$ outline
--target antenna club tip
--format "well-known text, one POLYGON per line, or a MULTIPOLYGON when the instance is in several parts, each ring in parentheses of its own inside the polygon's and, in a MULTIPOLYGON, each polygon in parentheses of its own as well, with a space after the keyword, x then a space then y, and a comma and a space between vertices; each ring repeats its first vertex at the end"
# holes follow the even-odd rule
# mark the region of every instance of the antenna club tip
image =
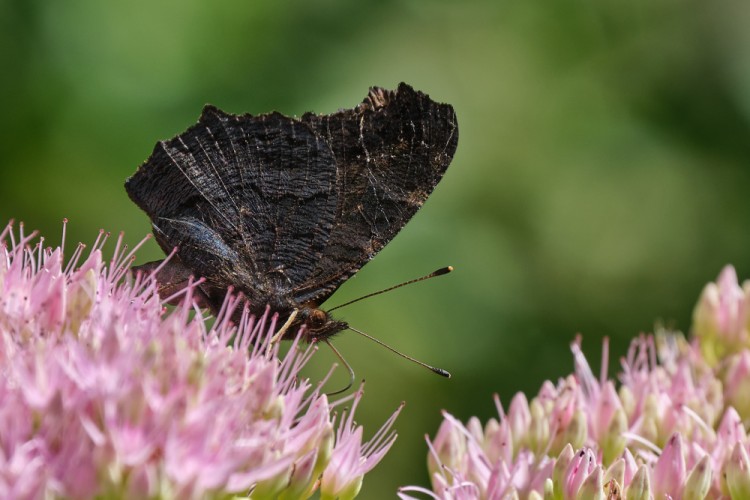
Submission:
POLYGON ((436 270, 433 274, 433 276, 439 276, 450 273, 454 270, 454 266, 446 266, 446 267, 436 270))
POLYGON ((449 379, 452 377, 450 373, 446 370, 439 368, 435 368, 433 371, 439 375, 449 379))

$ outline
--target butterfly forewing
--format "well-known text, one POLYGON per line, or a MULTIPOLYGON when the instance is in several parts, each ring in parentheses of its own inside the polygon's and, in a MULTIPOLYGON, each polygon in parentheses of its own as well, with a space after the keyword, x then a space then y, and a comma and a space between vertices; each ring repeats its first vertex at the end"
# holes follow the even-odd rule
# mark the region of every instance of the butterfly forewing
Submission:
POLYGON ((363 103, 357 108, 328 115, 306 115, 302 118, 320 135, 325 137, 333 152, 337 167, 337 189, 339 196, 335 221, 326 251, 313 272, 312 279, 298 286, 294 294, 300 301, 311 300, 321 303, 349 277, 356 272, 393 238, 423 204, 445 172, 457 147, 458 131, 454 111, 450 105, 436 103, 423 93, 415 91, 406 84, 401 84, 396 92, 373 88, 363 103))

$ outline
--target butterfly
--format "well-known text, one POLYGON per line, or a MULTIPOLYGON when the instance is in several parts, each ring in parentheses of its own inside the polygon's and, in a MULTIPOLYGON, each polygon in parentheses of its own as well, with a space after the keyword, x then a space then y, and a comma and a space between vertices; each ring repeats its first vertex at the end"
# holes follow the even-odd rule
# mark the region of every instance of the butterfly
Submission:
POLYGON ((284 338, 292 338, 304 324, 304 339, 310 342, 324 340, 348 327, 347 323, 334 318, 320 306, 347 280, 375 256, 418 211, 443 176, 455 153, 459 134, 455 113, 451 105, 434 102, 426 95, 401 82, 396 91, 373 87, 359 106, 326 115, 307 113, 297 119, 274 112, 257 116, 228 114, 210 105, 205 106, 197 123, 172 139, 158 142, 150 156, 124 184, 129 197, 149 216, 157 243, 168 254, 176 247, 176 254, 165 264, 156 261, 139 267, 143 271, 156 270, 160 296, 167 297, 186 286, 192 277, 202 277, 197 299, 217 313, 230 287, 246 296, 252 314, 262 315, 267 305, 289 324, 284 338))

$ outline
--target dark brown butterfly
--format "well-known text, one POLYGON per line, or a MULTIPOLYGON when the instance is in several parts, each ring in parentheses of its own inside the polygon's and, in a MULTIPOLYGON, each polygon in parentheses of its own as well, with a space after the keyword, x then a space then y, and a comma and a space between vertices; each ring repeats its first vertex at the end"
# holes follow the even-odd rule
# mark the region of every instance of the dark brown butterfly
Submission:
MULTIPOLYGON (((170 140, 159 142, 151 155, 124 184, 130 197, 150 217, 157 242, 167 254, 177 247, 177 254, 157 274, 162 298, 186 286, 190 276, 203 277, 199 300, 216 312, 222 304, 229 286, 246 295, 253 313, 262 314, 268 304, 284 321, 292 317, 285 337, 293 336, 303 324, 307 341, 324 340, 349 326, 335 319, 319 306, 345 281, 376 255, 421 207, 444 174, 457 148, 458 130, 453 107, 438 103, 403 82, 395 92, 374 87, 356 108, 327 115, 306 114, 297 119, 274 112, 257 116, 228 114, 212 106, 205 107, 197 124, 170 140)), ((146 270, 157 268, 157 262, 139 267, 146 270)))

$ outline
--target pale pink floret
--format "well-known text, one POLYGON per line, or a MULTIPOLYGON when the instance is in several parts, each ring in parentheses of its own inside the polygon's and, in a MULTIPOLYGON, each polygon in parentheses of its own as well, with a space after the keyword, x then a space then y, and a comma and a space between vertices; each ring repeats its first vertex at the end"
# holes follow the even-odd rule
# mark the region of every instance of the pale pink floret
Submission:
POLYGON ((204 498, 251 494, 255 497, 303 498, 314 494, 335 458, 335 477, 340 484, 357 481, 381 460, 396 435, 388 435, 395 413, 371 448, 361 446, 361 427, 353 427, 352 413, 337 427, 327 397, 299 374, 316 349, 294 342, 286 356, 279 356, 279 345, 270 343, 276 324, 269 314, 256 319, 244 311, 238 325, 231 321, 241 301, 230 297, 213 324, 189 300, 166 314, 152 279, 139 275, 132 284, 123 279, 134 256, 118 241, 111 261, 104 264, 101 249, 108 237, 103 232, 89 250, 80 244, 65 265, 62 250, 31 246, 32 235, 16 237, 9 224, 0 236, 0 498, 39 498, 43 497, 204 498))
POLYGON ((363 386, 354 394, 351 411, 344 410, 336 435, 337 447, 333 450, 329 464, 322 476, 320 490, 322 499, 338 499, 343 500, 355 497, 359 493, 364 475, 372 469, 384 456, 394 443, 397 435, 389 430, 402 408, 403 403, 399 408, 367 443, 363 443, 363 427, 354 422, 354 413, 361 400, 363 393, 363 386))

